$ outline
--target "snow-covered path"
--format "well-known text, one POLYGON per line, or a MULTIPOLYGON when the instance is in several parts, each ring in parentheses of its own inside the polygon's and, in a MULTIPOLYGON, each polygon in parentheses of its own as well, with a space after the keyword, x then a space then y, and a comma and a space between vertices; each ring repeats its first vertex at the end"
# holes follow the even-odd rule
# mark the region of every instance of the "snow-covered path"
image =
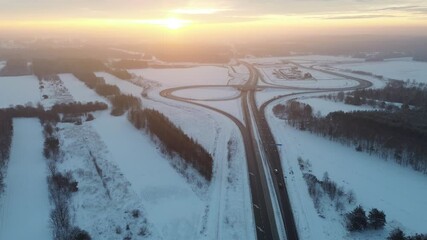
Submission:
POLYGON ((45 160, 42 155, 43 145, 43 136, 40 123, 38 119, 14 119, 13 123, 14 129, 10 159, 5 181, 6 187, 5 192, 1 200, 0 209, 0 239, 45 239, 43 240, 51 239, 51 233, 49 225, 49 218, 50 208, 48 196, 48 189, 46 180, 47 170, 45 160))

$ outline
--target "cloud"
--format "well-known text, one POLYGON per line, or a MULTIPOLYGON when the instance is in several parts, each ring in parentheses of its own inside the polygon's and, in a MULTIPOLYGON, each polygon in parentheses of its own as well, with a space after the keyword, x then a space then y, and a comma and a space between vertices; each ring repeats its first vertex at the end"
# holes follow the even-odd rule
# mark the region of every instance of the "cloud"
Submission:
POLYGON ((427 14, 427 6, 413 5, 403 5, 401 6, 393 6, 382 8, 372 10, 375 11, 387 11, 402 12, 414 14, 427 14))
POLYGON ((229 11, 232 9, 225 9, 207 8, 179 8, 171 11, 171 12, 176 14, 199 15, 205 15, 216 14, 222 12, 229 11))
POLYGON ((391 18, 398 17, 393 15, 379 14, 369 14, 367 15, 343 15, 329 16, 325 16, 307 17, 309 18, 313 18, 329 20, 334 20, 359 19, 366 19, 385 18, 391 18))

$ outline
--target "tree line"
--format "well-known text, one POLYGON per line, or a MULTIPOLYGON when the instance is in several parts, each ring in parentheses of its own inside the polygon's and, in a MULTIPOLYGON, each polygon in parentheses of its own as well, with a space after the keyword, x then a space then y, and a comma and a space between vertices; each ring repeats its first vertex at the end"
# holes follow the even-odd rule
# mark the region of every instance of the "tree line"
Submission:
POLYGON ((63 73, 86 72, 105 71, 107 68, 101 60, 85 58, 59 58, 57 59, 33 59, 32 64, 32 68, 34 76, 35 75, 40 79, 42 79, 49 75, 63 73))
POLYGON ((28 65, 28 61, 26 59, 20 58, 12 58, 14 59, 9 59, 3 69, 0 70, 0 76, 16 76, 29 75, 31 71, 28 65))
POLYGON ((0 114, 0 196, 4 189, 4 184, 3 180, 5 172, 6 167, 9 159, 12 139, 13 131, 13 125, 12 118, 0 114))
POLYGON ((80 80, 84 82, 89 88, 93 89, 100 95, 109 99, 113 106, 111 114, 115 116, 119 116, 124 114, 128 110, 132 108, 141 108, 141 103, 140 99, 131 95, 126 95, 121 93, 119 87, 105 83, 105 80, 96 76, 93 72, 74 72, 73 74, 80 80))
POLYGON ((154 136, 160 140, 165 148, 165 151, 170 155, 176 154, 193 167, 203 176, 208 180, 211 180, 212 176, 213 163, 213 159, 210 153, 205 150, 199 143, 187 135, 179 128, 172 123, 168 118, 158 111, 150 109, 132 109, 128 114, 129 121, 138 129, 145 130, 152 136, 154 136))
POLYGON ((124 59, 112 63, 112 65, 114 68, 125 69, 137 69, 146 68, 148 67, 148 63, 147 61, 139 60, 128 59, 124 59))
POLYGON ((59 114, 81 114, 90 112, 95 111, 99 111, 107 109, 108 107, 105 103, 97 102, 82 103, 78 102, 72 102, 74 103, 61 104, 57 104, 53 106, 50 110, 45 110, 42 105, 37 105, 36 107, 19 105, 12 107, 0 109, 0 116, 6 119, 19 118, 39 118, 43 122, 47 121, 52 122, 59 122, 60 118, 59 114))
POLYGON ((427 125, 425 121, 427 118, 427 111, 419 110, 403 110, 398 112, 376 111, 361 111, 345 113, 341 111, 328 114, 326 117, 317 117, 313 116, 312 110, 309 105, 290 100, 286 105, 276 105, 273 110, 276 116, 286 120, 292 126, 303 130, 307 130, 311 132, 348 145, 354 146, 357 151, 363 151, 370 154, 374 154, 386 159, 391 158, 399 164, 406 166, 408 165, 420 172, 427 173, 427 136, 427 125))
POLYGON ((96 101, 97 102, 92 102, 84 103, 78 102, 68 103, 56 104, 52 106, 51 111, 59 113, 72 114, 78 114, 92 112, 97 111, 104 110, 108 109, 108 105, 104 103, 96 101))
POLYGON ((402 109, 407 109, 411 106, 420 109, 427 110, 427 85, 423 83, 418 83, 407 81, 389 81, 385 87, 381 89, 365 89, 353 91, 348 93, 340 92, 337 94, 330 94, 322 97, 327 99, 346 103, 347 104, 359 106, 362 105, 369 105, 373 107, 378 107, 390 111, 402 109), (395 103, 401 103, 401 108, 397 107, 395 103))

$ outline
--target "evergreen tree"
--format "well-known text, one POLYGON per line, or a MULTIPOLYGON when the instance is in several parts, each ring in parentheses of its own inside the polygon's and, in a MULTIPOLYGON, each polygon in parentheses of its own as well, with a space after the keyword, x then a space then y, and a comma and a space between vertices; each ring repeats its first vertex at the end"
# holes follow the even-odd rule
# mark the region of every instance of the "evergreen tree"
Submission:
POLYGON ((379 209, 374 208, 369 212, 368 219, 370 227, 374 228, 375 229, 383 228, 386 223, 386 217, 383 211, 377 210, 379 209))
POLYGON ((397 228, 398 229, 394 229, 387 238, 387 240, 406 240, 405 235, 401 229, 397 228))
POLYGON ((358 206, 351 212, 346 214, 347 224, 347 229, 350 231, 358 231, 362 230, 366 228, 368 223, 365 211, 362 206, 358 206))

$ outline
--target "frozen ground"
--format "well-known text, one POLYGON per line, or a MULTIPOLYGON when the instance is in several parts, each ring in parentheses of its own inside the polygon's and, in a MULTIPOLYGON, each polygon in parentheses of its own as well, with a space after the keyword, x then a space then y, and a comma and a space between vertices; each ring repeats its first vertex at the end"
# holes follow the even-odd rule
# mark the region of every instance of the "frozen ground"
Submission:
POLYGON ((0 239, 52 239, 51 231, 49 221, 50 208, 47 181, 47 170, 46 161, 42 154, 44 138, 42 132, 42 128, 38 119, 13 119, 13 125, 14 129, 10 159, 5 180, 6 187, 5 192, 0 201, 0 239))
POLYGON ((164 157, 146 135, 141 132, 137 131, 125 117, 111 117, 108 112, 103 112, 93 123, 94 127, 106 144, 119 168, 130 182, 132 188, 142 200, 147 210, 147 217, 155 223, 162 233, 165 239, 195 239, 199 230, 197 226, 199 225, 201 215, 204 209, 204 200, 194 192, 183 176, 180 175, 170 164, 169 160, 164 157))
POLYGON ((174 95, 179 97, 191 99, 196 100, 215 100, 228 99, 237 98, 240 94, 241 93, 234 88, 228 87, 216 87, 214 88, 195 88, 179 90, 174 92, 174 95))
POLYGON ((276 57, 256 58, 249 58, 243 59, 246 61, 251 63, 255 63, 263 65, 267 65, 281 63, 284 61, 294 61, 302 64, 319 63, 342 62, 353 62, 357 61, 360 62, 364 60, 362 59, 353 58, 346 56, 339 56, 317 55, 295 55, 293 56, 276 57))
POLYGON ((166 88, 178 86, 193 85, 227 85, 230 78, 228 72, 229 72, 228 68, 223 67, 211 66, 198 66, 200 67, 178 68, 161 68, 163 69, 152 68, 136 70, 129 70, 129 72, 141 76, 145 79, 155 81, 159 83, 166 88))
POLYGON ((90 89, 81 81, 77 79, 74 75, 70 74, 59 74, 59 76, 65 87, 74 99, 76 101, 82 102, 82 103, 99 101, 100 102, 108 103, 109 102, 102 97, 97 94, 94 90, 90 89))
POLYGON ((341 103, 343 102, 335 102, 330 100, 319 98, 302 98, 297 100, 300 102, 307 104, 308 104, 312 107, 314 115, 315 114, 320 113, 320 116, 325 116, 332 112, 340 111, 349 112, 354 111, 358 111, 373 110, 373 108, 369 106, 357 106, 341 103))
MULTIPOLYGON (((219 117, 213 112, 185 104, 178 103, 158 97, 154 99, 142 98, 144 107, 154 108, 164 113, 188 134, 199 141, 215 157, 214 174, 211 184, 200 189, 195 184, 190 182, 171 165, 171 160, 166 159, 144 133, 138 131, 127 121, 126 117, 112 117, 106 112, 97 113, 93 123, 94 128, 111 153, 111 158, 129 182, 132 189, 139 197, 145 207, 148 219, 159 231, 162 237, 166 239, 255 239, 245 158, 241 157, 244 152, 235 126, 223 117, 219 117), (231 139, 235 139, 236 143, 228 161, 229 152, 226 143, 231 139), (194 121, 196 115, 198 120, 194 121)), ((105 77, 107 83, 117 85, 123 93, 130 94, 141 97, 142 87, 133 84, 116 78, 107 73, 95 73, 99 76, 105 77)))
POLYGON ((291 199, 296 220, 302 239, 384 239, 392 228, 400 227, 409 233, 424 232, 427 219, 423 211, 427 189, 425 188, 426 176, 412 170, 365 153, 356 152, 354 149, 312 134, 294 129, 286 125, 284 121, 274 117, 271 108, 275 105, 270 105, 267 109, 267 118, 277 142, 282 143, 283 147, 279 149, 281 154, 283 167, 286 171, 287 178, 285 179, 291 199), (331 179, 347 190, 354 190, 356 197, 356 202, 366 209, 377 207, 386 213, 388 223, 385 230, 358 234, 350 234, 345 230, 341 215, 333 211, 327 211, 324 218, 320 217, 317 213, 312 200, 308 193, 306 182, 303 178, 297 162, 298 157, 311 161, 313 173, 321 180, 324 172, 328 172, 331 179))
POLYGON ((6 108, 12 105, 25 105, 30 102, 34 107, 40 100, 40 96, 39 89, 38 80, 35 76, 31 75, 25 75, 27 76, 9 77, 0 77, 0 108, 6 108))
POLYGON ((222 101, 194 101, 194 102, 209 106, 223 111, 230 114, 235 117, 243 123, 244 123, 243 113, 241 109, 241 100, 242 99, 239 98, 230 100, 222 101))
POLYGON ((93 239, 104 239, 109 240, 122 239, 126 237, 141 238, 144 236, 149 239, 162 239, 158 231, 147 216, 145 209, 138 195, 134 192, 130 182, 126 178, 116 163, 117 159, 114 159, 111 153, 96 131, 95 131, 90 122, 86 122, 81 125, 62 123, 58 124, 58 136, 60 140, 63 158, 58 164, 58 170, 62 172, 70 172, 75 180, 78 182, 78 191, 72 194, 70 206, 72 223, 89 232, 93 239), (132 216, 134 211, 141 213, 136 217, 132 216), (141 229, 145 229, 144 234, 141 234, 141 229))
POLYGON ((314 78, 314 80, 295 80, 281 79, 274 75, 273 72, 274 70, 285 69, 291 68, 289 64, 285 64, 279 66, 258 68, 260 73, 263 77, 266 82, 279 85, 293 87, 316 88, 340 88, 357 86, 358 82, 340 77, 335 76, 311 69, 299 68, 303 73, 310 73, 314 78))
POLYGON ((397 59, 391 59, 385 60, 381 62, 367 62, 348 64, 344 64, 334 65, 335 67, 343 69, 347 69, 363 71, 372 73, 378 75, 382 75, 386 78, 401 80, 405 81, 409 79, 410 81, 415 80, 416 82, 427 83, 427 62, 421 62, 413 61, 408 58, 399 58, 397 59))
POLYGON ((50 80, 45 80, 44 78, 41 82, 40 86, 41 86, 40 90, 42 98, 41 99, 41 103, 45 109, 50 109, 53 105, 73 102, 74 100, 67 88, 64 85, 63 81, 59 78, 58 79, 54 78, 50 78, 50 80), (49 98, 44 98, 43 96, 47 96, 49 98))
POLYGON ((352 77, 360 78, 371 82, 374 85, 370 88, 377 88, 377 89, 385 87, 388 81, 389 80, 381 79, 381 80, 375 77, 366 75, 362 75, 354 73, 349 72, 351 71, 346 71, 343 69, 332 67, 330 65, 324 66, 315 65, 314 68, 319 69, 321 69, 334 72, 352 77))

